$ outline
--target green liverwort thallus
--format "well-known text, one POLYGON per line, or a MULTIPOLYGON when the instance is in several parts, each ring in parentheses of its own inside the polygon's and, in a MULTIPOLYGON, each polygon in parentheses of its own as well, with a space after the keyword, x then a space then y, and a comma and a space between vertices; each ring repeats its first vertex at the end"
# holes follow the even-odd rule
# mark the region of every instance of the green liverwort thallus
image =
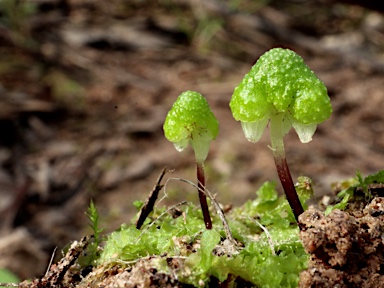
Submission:
POLYGON ((169 112, 167 116, 163 127, 166 138, 173 143, 175 147, 178 151, 183 151, 190 143, 195 153, 197 172, 198 186, 200 203, 202 208, 204 219, 207 229, 211 229, 212 225, 209 213, 206 197, 204 193, 205 185, 205 179, 203 163, 207 157, 209 149, 210 142, 216 138, 218 134, 218 122, 211 110, 205 98, 200 93, 192 91, 186 91, 180 95, 169 112))
POLYGON ((271 146, 279 176, 296 219, 303 211, 295 190, 285 157, 283 137, 293 126, 303 144, 311 141, 317 125, 330 117, 332 109, 325 85, 304 62, 302 58, 290 49, 274 48, 262 55, 256 63, 245 76, 240 84, 235 89, 230 104, 233 116, 237 121, 241 121, 243 130, 247 139, 256 143, 260 138, 268 123, 270 128, 271 146))

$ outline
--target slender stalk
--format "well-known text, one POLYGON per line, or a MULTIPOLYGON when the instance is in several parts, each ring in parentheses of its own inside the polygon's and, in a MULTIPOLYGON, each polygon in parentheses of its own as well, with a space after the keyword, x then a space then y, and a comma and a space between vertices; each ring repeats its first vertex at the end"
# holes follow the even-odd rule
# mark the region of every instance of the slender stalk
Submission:
POLYGON ((275 162, 278 174, 282 185, 286 195, 286 197, 290 205, 297 222, 300 214, 301 214, 305 211, 304 210, 301 204, 295 189, 286 159, 285 157, 283 158, 275 158, 275 162))
POLYGON ((205 191, 205 178, 204 167, 203 162, 196 162, 197 171, 198 189, 200 203, 203 215, 205 226, 206 224, 206 229, 212 229, 212 223, 208 207, 207 200, 205 193, 202 191, 205 191))
POLYGON ((280 180, 286 195, 287 200, 290 205, 297 222, 300 214, 304 213, 304 210, 301 204, 298 196, 296 192, 289 168, 286 160, 285 153, 283 138, 282 123, 282 116, 279 112, 279 114, 275 115, 270 118, 270 130, 271 144, 273 152, 275 163, 280 180))

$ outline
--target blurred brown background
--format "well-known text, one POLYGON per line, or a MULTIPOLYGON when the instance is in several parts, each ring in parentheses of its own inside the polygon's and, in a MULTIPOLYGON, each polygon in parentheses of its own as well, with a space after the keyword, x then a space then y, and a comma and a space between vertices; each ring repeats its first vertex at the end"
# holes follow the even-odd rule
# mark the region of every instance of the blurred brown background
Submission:
MULTIPOLYGON (((219 202, 236 205, 254 197, 258 187, 266 180, 278 181, 269 144, 268 132, 257 145, 247 142, 239 124, 232 117, 228 104, 234 88, 262 53, 274 47, 290 48, 302 56, 307 64, 328 87, 334 111, 330 119, 320 126, 311 143, 302 145, 293 131, 286 137, 287 158, 294 178, 304 174, 314 180, 316 197, 329 192, 331 183, 340 179, 353 177, 358 169, 365 175, 384 169, 384 18, 382 1, 343 1, 319 0, 313 1, 221 0, 118 0, 110 1, 88 0, 1 0, 0 6, 0 267, 11 269, 23 279, 43 274, 54 247, 60 248, 90 232, 84 213, 92 197, 101 214, 101 226, 108 232, 129 221, 136 211, 131 202, 145 199, 165 165, 174 172, 164 178, 180 177, 195 181, 194 158, 191 150, 178 153, 164 137, 162 127, 166 114, 179 94, 185 90, 195 90, 205 95, 220 123, 220 135, 212 144, 206 164, 208 190, 215 193, 219 202)), ((161 204, 174 204, 183 200, 197 201, 196 189, 171 179, 166 186, 167 197, 161 204)))

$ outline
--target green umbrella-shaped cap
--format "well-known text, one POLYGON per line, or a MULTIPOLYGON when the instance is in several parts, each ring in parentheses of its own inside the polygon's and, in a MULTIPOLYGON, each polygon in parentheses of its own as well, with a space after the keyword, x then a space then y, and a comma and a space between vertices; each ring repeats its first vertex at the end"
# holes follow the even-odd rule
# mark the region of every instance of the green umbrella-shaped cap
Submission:
POLYGON ((274 48, 262 55, 257 62, 245 76, 241 83, 235 89, 232 98, 230 102, 230 106, 233 116, 237 121, 241 121, 245 133, 248 139, 255 142, 259 140, 267 124, 270 117, 279 113, 283 113, 283 129, 282 133, 286 134, 293 125, 302 142, 308 142, 311 140, 317 125, 330 117, 332 109, 327 90, 324 84, 304 62, 300 56, 291 50, 279 48, 274 48))
POLYGON ((177 150, 180 151, 184 150, 190 142, 195 152, 196 162, 202 162, 207 158, 210 142, 218 136, 218 122, 211 110, 205 98, 200 93, 192 91, 186 91, 181 94, 176 101, 166 117, 165 122, 163 127, 166 138, 173 143, 177 150))

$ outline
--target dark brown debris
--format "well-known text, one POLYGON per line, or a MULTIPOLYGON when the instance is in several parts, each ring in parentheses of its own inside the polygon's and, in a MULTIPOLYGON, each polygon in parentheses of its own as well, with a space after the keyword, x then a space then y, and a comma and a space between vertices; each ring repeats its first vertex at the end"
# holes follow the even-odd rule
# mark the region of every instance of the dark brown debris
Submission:
POLYGON ((161 184, 162 179, 166 172, 166 168, 165 166, 159 176, 155 186, 151 192, 150 193, 147 200, 142 207, 140 213, 140 215, 137 221, 136 226, 137 229, 140 229, 148 215, 152 212, 159 193, 161 189, 165 186, 161 184))

